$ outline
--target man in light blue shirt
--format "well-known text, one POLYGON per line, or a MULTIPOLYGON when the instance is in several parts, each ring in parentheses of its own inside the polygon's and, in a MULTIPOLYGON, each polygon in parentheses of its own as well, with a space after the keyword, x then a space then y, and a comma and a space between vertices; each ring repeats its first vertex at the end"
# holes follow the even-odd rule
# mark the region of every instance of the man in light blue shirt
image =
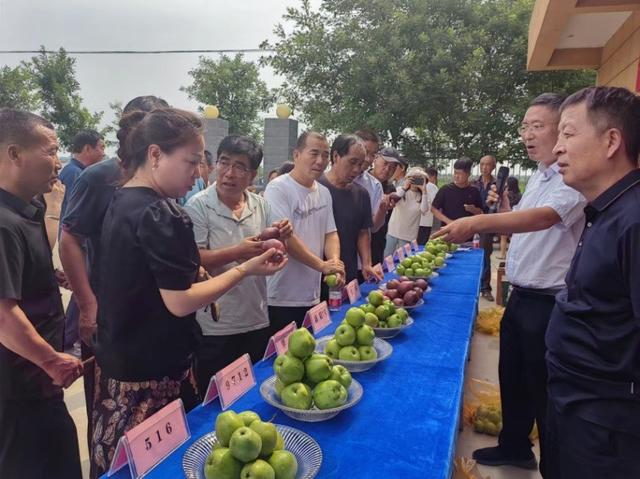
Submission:
MULTIPOLYGON (((509 465, 533 470, 538 466, 528 437, 535 421, 539 431, 541 455, 540 472, 545 475, 544 441, 546 432, 547 382, 545 335, 557 293, 565 286, 565 277, 584 225, 584 208, 587 202, 580 193, 564 184, 553 149, 558 139, 559 108, 565 97, 555 94, 543 94, 534 100, 525 114, 519 131, 530 158, 538 163, 538 171, 532 176, 518 205, 512 212, 505 190, 498 214, 482 214, 457 220, 444 227, 433 237, 442 237, 449 241, 458 242, 476 233, 513 233, 507 257, 506 273, 513 287, 501 324, 499 371, 503 424, 497 447, 474 450, 473 458, 480 464, 496 466, 509 465)), ((493 204, 498 199, 494 186, 487 201, 493 204)))

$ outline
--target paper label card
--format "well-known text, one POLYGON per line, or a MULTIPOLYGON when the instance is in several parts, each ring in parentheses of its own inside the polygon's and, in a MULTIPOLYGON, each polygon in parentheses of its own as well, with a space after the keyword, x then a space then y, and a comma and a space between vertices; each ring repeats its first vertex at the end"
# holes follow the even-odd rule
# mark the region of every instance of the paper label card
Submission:
POLYGON ((417 240, 414 239, 411 243, 412 247, 414 251, 418 251, 419 248, 417 240))
POLYGON ((388 272, 392 272, 395 268, 394 260, 392 255, 390 255, 384 258, 384 263, 388 272))
POLYGON ((313 333, 316 334, 331 324, 331 319, 327 302, 323 301, 308 310, 303 323, 303 327, 311 326, 313 333))
POLYGON ((225 410, 254 386, 256 383, 251 361, 249 354, 244 354, 233 362, 215 374, 216 383, 220 399, 222 410, 225 410))
POLYGON ((128 462, 130 467, 132 478, 139 478, 145 475, 165 458, 187 441, 191 437, 183 404, 181 399, 176 399, 137 426, 126 432, 119 442, 112 463, 109 476, 128 462), (127 460, 123 462, 122 453, 123 449, 127 460))
POLYGON ((347 293, 349 300, 350 304, 354 304, 356 302, 361 298, 361 294, 359 284, 356 278, 346 285, 347 293))
POLYGON ((288 338, 297 328, 295 321, 293 321, 270 337, 263 359, 267 359, 274 354, 280 355, 286 353, 288 349, 288 338))
POLYGON ((395 253, 398 260, 398 261, 402 261, 404 258, 404 251, 402 247, 400 248, 398 248, 395 253))
POLYGON ((407 257, 411 256, 412 250, 411 244, 409 243, 405 243, 403 247, 404 249, 404 251, 407 257))

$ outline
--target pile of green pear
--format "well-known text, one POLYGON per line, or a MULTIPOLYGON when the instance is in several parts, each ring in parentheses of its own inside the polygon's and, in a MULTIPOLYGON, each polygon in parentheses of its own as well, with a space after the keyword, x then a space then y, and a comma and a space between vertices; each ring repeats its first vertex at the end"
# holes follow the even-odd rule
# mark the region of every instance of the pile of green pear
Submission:
POLYGON ((499 407, 492 405, 480 405, 476 411, 473 421, 473 427, 476 432, 484 433, 489 435, 498 436, 502 428, 502 415, 499 407))
POLYGON ((396 268, 396 273, 401 276, 425 278, 430 276, 435 269, 445 266, 446 254, 457 250, 458 245, 453 243, 448 243, 439 238, 434 240, 430 240, 425 244, 424 251, 403 259, 396 268))
POLYGON ((215 422, 215 429, 217 440, 212 451, 205 462, 204 471, 206 479, 295 479, 298 469, 298 465, 295 455, 284 449, 285 445, 282 437, 272 422, 263 422, 257 413, 250 411, 244 411, 238 414, 230 410, 218 415, 215 422))
POLYGON ((299 328, 289 336, 287 353, 277 357, 273 366, 276 376, 275 391, 284 405, 293 409, 309 410, 314 406, 321 410, 334 408, 344 405, 348 398, 348 389, 352 381, 351 373, 344 367, 340 365, 334 365, 330 355, 315 353, 316 344, 314 338, 306 328, 299 328))
MULTIPOLYGON (((405 309, 395 305, 393 300, 385 298, 383 292, 377 290, 369 293, 367 298, 367 302, 359 307, 364 313, 364 325, 373 328, 398 328, 405 324, 409 315, 405 309)), ((351 308, 347 313, 353 309, 359 308, 351 308)))
POLYGON ((377 359, 377 352, 373 345, 375 333, 371 325, 365 324, 366 314, 364 310, 358 307, 352 307, 347 312, 344 319, 336 329, 333 338, 326 343, 324 348, 324 352, 330 359, 345 361, 368 361, 377 359))

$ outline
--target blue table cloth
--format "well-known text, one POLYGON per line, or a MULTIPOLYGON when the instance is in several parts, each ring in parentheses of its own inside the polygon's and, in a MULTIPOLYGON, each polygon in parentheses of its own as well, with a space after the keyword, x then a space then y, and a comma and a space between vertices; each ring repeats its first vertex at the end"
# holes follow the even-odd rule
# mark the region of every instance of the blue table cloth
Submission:
MULTIPOLYGON (((365 389, 362 400, 354 407, 325 422, 311 423, 296 421, 264 402, 259 393, 259 384, 271 375, 274 357, 253 365, 257 385, 230 408, 236 411, 255 410, 264 420, 275 416, 274 422, 295 427, 311 435, 319 444, 323 452, 323 461, 318 477, 446 479, 450 477, 459 423, 465 370, 473 324, 477 309, 477 302, 483 258, 482 249, 456 253, 431 283, 432 291, 425 296, 425 305, 410 312, 416 323, 401 334, 388 340, 395 348, 389 358, 368 371, 353 374, 365 389)), ((221 410, 218 400, 204 407, 198 407, 187 415, 192 438, 150 472, 146 477, 173 479, 183 477, 182 458, 189 445, 213 429, 216 416, 221 410)), ((331 335, 350 306, 346 304, 340 311, 332 313, 332 324, 317 336, 331 335)), ((130 474, 127 466, 111 477, 128 478, 130 474)), ((362 285, 363 299, 375 285, 362 285)), ((386 280, 396 276, 387 274, 386 280)))

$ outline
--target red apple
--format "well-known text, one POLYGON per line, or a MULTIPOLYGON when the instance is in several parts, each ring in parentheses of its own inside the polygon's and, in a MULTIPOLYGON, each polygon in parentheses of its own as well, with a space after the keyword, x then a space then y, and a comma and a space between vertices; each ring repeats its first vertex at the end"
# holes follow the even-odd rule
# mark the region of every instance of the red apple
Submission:
POLYGON ((278 239, 280 235, 277 227, 268 227, 263 230, 260 234, 258 238, 262 241, 273 239, 278 239))
POLYGON ((386 291, 386 296, 393 300, 399 297, 399 292, 395 289, 389 289, 387 290, 386 291))
POLYGON ((389 289, 397 289, 398 285, 399 285, 399 281, 395 279, 391 279, 393 280, 388 281, 386 285, 386 288, 389 289))
POLYGON ((403 297, 404 302, 407 306, 411 306, 415 305, 418 301, 418 296, 415 291, 411 290, 405 293, 403 297))
POLYGON ((276 248, 279 252, 273 256, 272 258, 276 263, 280 263, 286 250, 284 244, 280 241, 276 239, 269 239, 262 242, 263 251, 266 251, 272 248, 276 248))
POLYGON ((406 276, 400 276, 398 279, 399 282, 410 281, 410 279, 406 276))
POLYGON ((399 298, 396 298, 392 301, 395 307, 400 307, 404 306, 404 302, 403 299, 399 298))
POLYGON ((415 281, 416 286, 420 287, 423 291, 426 291, 428 288, 428 284, 426 280, 424 279, 419 279, 415 281))
POLYGON ((420 287, 416 286, 413 289, 413 291, 415 291, 419 299, 420 298, 423 296, 423 291, 420 287))
POLYGON ((397 290, 400 296, 404 296, 406 292, 411 290, 413 287, 413 282, 411 281, 404 281, 399 284, 397 290))

